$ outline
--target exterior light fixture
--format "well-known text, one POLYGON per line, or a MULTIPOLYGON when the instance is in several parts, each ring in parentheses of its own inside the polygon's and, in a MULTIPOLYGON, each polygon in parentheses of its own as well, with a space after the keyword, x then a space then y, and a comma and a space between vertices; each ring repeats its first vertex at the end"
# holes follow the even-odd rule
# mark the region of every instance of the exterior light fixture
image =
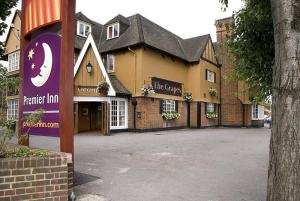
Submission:
POLYGON ((92 64, 90 62, 90 60, 86 66, 87 72, 90 73, 92 72, 92 68, 93 68, 92 64))

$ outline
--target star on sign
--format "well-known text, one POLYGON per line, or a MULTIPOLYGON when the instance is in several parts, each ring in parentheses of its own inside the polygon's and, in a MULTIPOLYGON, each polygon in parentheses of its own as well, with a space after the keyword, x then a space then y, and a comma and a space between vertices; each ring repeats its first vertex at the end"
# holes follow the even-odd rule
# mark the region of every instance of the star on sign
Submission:
POLYGON ((31 60, 32 59, 34 54, 35 54, 34 51, 34 49, 31 49, 28 54, 28 59, 31 60))
POLYGON ((31 67, 33 70, 35 66, 34 62, 31 66, 31 67))

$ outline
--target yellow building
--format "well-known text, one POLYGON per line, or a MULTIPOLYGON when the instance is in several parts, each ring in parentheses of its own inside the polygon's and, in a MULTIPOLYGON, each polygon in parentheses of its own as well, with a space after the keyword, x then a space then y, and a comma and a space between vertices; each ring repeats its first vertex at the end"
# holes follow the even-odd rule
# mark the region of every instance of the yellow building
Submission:
MULTIPOLYGON (((103 25, 89 19, 80 12, 77 15, 77 30, 74 54, 75 61, 74 74, 74 106, 75 132, 82 132, 94 130, 103 132, 131 130, 140 131, 174 128, 192 127, 197 128, 220 125, 221 75, 221 66, 218 62, 210 35, 206 35, 187 39, 183 39, 138 14, 128 17, 119 15, 103 25), (108 92, 99 94, 99 83, 104 83, 108 85, 108 92)), ((14 33, 18 33, 20 25, 19 10, 13 20, 14 28, 10 28, 6 43, 6 55, 10 63, 9 70, 11 75, 17 75, 18 71, 12 58, 18 58, 19 40, 14 33)), ((9 96, 7 100, 16 102, 15 106, 9 107, 8 118, 17 117, 17 111, 12 110, 17 108, 17 96, 9 96)))
POLYGON ((138 130, 152 130, 165 128, 194 127, 203 127, 219 125, 220 83, 220 66, 217 60, 210 36, 206 35, 189 39, 183 39, 168 31, 138 14, 127 18, 119 15, 101 27, 101 33, 95 34, 92 26, 87 21, 83 22, 93 34, 88 35, 83 46, 76 62, 74 75, 75 89, 74 100, 77 113, 76 121, 84 123, 75 128, 79 132, 97 128, 93 127, 98 120, 106 117, 101 114, 101 110, 95 112, 95 107, 102 108, 102 103, 109 103, 111 111, 109 121, 111 130, 133 129, 138 130), (97 84, 104 79, 109 83, 110 89, 107 96, 101 96, 96 92, 97 84), (192 99, 189 103, 184 99, 184 93, 192 93, 192 99), (142 88, 149 91, 152 86, 155 94, 143 94, 142 88), (91 72, 86 71, 89 63, 92 68, 91 72), (181 116, 176 118, 177 113, 181 116))

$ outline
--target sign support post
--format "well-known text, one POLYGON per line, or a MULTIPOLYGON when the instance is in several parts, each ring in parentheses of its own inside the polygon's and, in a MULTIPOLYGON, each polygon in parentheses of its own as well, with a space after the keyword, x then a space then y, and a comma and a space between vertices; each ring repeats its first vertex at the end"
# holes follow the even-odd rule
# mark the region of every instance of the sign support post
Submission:
MULTIPOLYGON (((23 98, 24 100, 23 93, 23 81, 21 80, 19 86, 19 112, 18 131, 18 142, 20 145, 29 146, 29 136, 26 138, 25 139, 22 134, 23 118, 22 120, 23 114, 23 98)), ((27 45, 29 41, 29 40, 25 38, 25 23, 21 23, 21 28, 20 47, 20 53, 19 72, 20 78, 23 79, 24 75, 24 54, 25 48, 27 45)), ((25 14, 24 10, 26 9, 25 6, 25 1, 27 0, 22 0, 22 6, 21 21, 24 22, 25 20, 25 14)))
POLYGON ((62 0, 62 7, 61 11, 62 19, 61 25, 62 29, 61 31, 62 35, 61 54, 60 82, 59 98, 60 124, 60 150, 63 152, 72 153, 74 161, 74 117, 73 94, 74 93, 73 86, 74 64, 74 54, 75 32, 75 12, 76 0, 62 0))

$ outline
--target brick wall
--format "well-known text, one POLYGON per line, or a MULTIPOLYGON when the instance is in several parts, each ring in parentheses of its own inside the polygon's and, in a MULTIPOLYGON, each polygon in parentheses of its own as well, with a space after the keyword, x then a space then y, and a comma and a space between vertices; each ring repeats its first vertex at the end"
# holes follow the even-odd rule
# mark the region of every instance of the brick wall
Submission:
POLYGON ((72 179, 73 175, 68 173, 68 170, 73 170, 72 165, 70 165, 70 159, 68 155, 60 154, 62 155, 56 155, 43 158, 34 157, 22 158, 0 159, 0 201, 19 201, 31 200, 29 201, 37 200, 52 201, 56 200, 63 201, 68 200, 68 188, 74 183, 72 179), (69 168, 67 167, 69 162, 69 168))
MULTIPOLYGON (((179 101, 178 104, 178 112, 182 116, 177 120, 168 121, 164 121, 159 111, 160 105, 160 99, 155 98, 143 97, 137 97, 136 100, 137 101, 136 112, 138 112, 141 114, 141 118, 136 117, 136 129, 155 129, 169 127, 186 127, 187 125, 187 103, 185 102, 179 101)), ((130 113, 129 116, 131 116, 130 113)))
POLYGON ((190 105, 190 127, 193 128, 198 128, 198 109, 197 106, 198 108, 197 104, 199 103, 195 102, 191 102, 190 105))

